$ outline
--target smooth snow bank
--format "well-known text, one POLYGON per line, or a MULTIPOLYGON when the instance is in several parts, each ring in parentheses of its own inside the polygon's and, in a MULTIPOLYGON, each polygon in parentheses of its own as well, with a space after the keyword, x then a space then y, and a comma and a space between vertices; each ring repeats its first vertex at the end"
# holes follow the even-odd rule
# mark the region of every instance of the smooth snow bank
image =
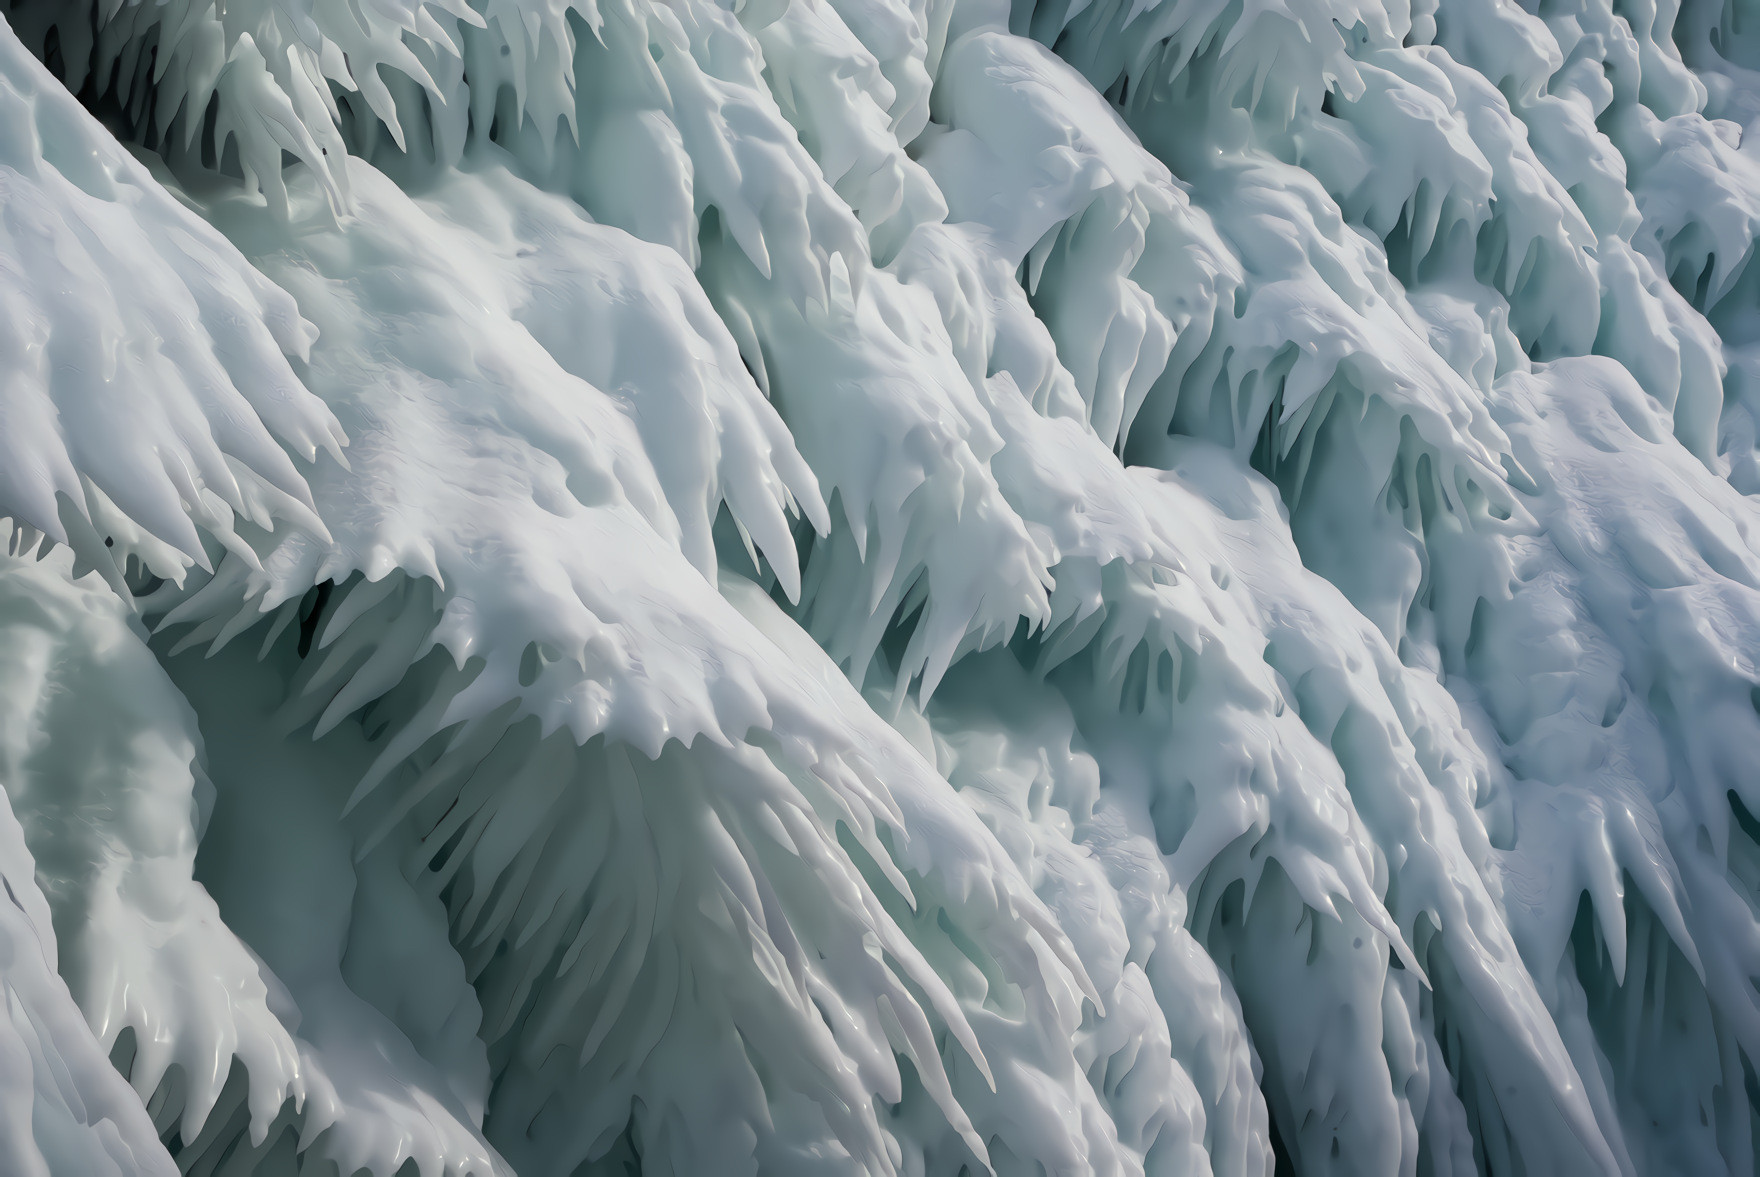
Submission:
POLYGON ((1760 548, 1754 375, 1760 374, 1760 178, 1746 130, 1760 110, 1745 9, 1564 3, 918 0, 58 3, 13 0, 0 46, 1 281, 14 375, 0 386, 0 513, 15 521, 0 575, 0 782, 21 833, 0 855, 13 896, 10 1028, 33 1061, 0 1115, 20 1116, 16 1163, 233 1171, 1067 1174, 1341 1174, 1753 1172, 1760 912, 1760 548), (133 159, 19 42, 135 146, 133 159))

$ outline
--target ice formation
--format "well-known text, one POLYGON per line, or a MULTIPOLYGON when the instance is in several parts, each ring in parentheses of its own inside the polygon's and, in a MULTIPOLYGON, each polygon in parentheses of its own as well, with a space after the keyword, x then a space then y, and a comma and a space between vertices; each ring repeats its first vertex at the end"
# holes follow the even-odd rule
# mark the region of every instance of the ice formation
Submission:
POLYGON ((1753 1175, 1760 1157, 1760 275, 1760 10, 1747 0, 526 0, 0 0, 0 849, 0 1172, 11 1174, 613 1175, 1753 1175))

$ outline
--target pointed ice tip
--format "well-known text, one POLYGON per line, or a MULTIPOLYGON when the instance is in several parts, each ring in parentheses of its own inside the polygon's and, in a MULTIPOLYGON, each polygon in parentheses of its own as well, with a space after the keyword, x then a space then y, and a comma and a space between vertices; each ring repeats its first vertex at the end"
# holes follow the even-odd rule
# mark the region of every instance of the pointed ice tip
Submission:
POLYGON ((1389 940, 1391 950, 1398 958, 1403 966, 1415 976, 1424 988, 1433 990, 1433 986, 1426 972, 1419 963, 1414 953, 1403 937, 1397 935, 1389 940))
POLYGON ((784 560, 771 565, 790 605, 795 606, 800 605, 802 587, 801 576, 798 560, 784 560))
POLYGON ((368 795, 370 795, 384 778, 388 769, 381 769, 376 763, 357 784, 344 804, 339 815, 344 818, 348 817, 368 795))

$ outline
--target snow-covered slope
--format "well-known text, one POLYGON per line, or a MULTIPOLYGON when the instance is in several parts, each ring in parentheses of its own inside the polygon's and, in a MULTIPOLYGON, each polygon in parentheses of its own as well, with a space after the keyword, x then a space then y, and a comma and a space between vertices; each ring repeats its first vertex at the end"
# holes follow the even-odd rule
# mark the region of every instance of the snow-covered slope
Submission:
POLYGON ((1760 13, 1746 0, 1277 0, 4 0, 0 17, 0 876, 0 1171, 25 1173, 1186 1175, 1753 1174, 1760 1159, 1760 402, 1760 13))

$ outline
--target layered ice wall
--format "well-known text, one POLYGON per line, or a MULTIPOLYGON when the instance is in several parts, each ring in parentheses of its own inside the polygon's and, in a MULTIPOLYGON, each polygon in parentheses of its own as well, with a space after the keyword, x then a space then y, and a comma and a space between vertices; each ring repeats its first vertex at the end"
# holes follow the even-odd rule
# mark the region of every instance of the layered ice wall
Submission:
POLYGON ((1760 6, 1723 0, 835 0, 0 0, 0 1038, 0 1172, 8 1174, 643 1174, 1354 1175, 1754 1174, 1760 1153, 1760 485, 1760 6))

